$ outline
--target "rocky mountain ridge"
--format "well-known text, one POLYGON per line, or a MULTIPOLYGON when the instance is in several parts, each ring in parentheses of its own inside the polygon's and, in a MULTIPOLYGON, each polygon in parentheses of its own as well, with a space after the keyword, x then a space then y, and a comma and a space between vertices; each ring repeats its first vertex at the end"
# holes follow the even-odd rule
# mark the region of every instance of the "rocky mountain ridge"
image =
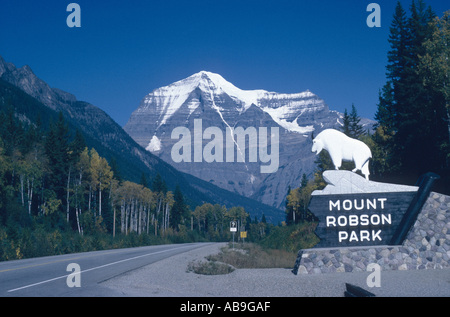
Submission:
MULTIPOLYGON (((221 75, 205 71, 201 71, 167 86, 156 89, 143 98, 140 105, 132 114, 124 129, 136 142, 178 169, 223 188, 248 197, 252 197, 266 204, 283 209, 288 186, 298 187, 303 174, 312 177, 315 168, 314 155, 311 151, 311 136, 327 128, 338 128, 342 126, 342 114, 329 109, 325 101, 310 91, 290 94, 271 92, 264 90, 242 90, 225 80, 221 75), (193 134, 203 137, 201 147, 223 144, 222 148, 224 157, 222 161, 216 160, 212 162, 188 160, 180 161, 173 158, 173 150, 181 140, 172 134, 178 127, 184 127, 193 134), (261 167, 267 165, 260 161, 255 162, 250 160, 250 154, 255 147, 260 150, 261 138, 254 142, 246 141, 244 151, 239 151, 238 136, 234 135, 233 139, 234 145, 227 144, 224 140, 232 130, 234 132, 239 128, 248 133, 247 138, 252 138, 251 129, 260 132, 262 127, 268 130, 267 155, 272 150, 279 150, 277 167, 272 173, 261 173, 261 167), (203 132, 210 128, 222 130, 222 137, 217 140, 217 133, 205 139, 203 132), (229 147, 234 147, 235 152, 240 152, 241 158, 228 161, 225 157, 229 151, 233 150, 229 147), (196 130, 195 122, 202 122, 202 131, 196 130), (270 138, 274 131, 279 131, 278 140, 270 138)), ((362 123, 370 126, 373 121, 365 119, 362 123)), ((190 149, 193 153, 195 149, 193 144, 190 149)), ((182 148, 189 151, 189 147, 182 148)))
POLYGON ((34 122, 36 112, 48 117, 52 116, 57 118, 57 112, 61 111, 72 130, 78 129, 83 133, 89 146, 96 148, 100 155, 109 159, 113 158, 117 161, 122 175, 126 175, 129 180, 138 182, 143 172, 150 180, 159 172, 172 191, 178 184, 192 208, 205 202, 224 204, 228 207, 241 206, 254 217, 260 218, 263 212, 269 221, 278 222, 284 219, 282 212, 253 200, 229 192, 187 174, 180 172, 140 146, 108 115, 102 110, 88 102, 78 101, 74 95, 52 87, 35 75, 28 65, 18 68, 11 63, 7 63, 0 55, 0 87, 2 92, 0 96, 0 108, 12 106, 18 117, 29 122, 34 122), (32 104, 34 114, 30 116, 30 108, 26 109, 22 104, 13 102, 19 94, 25 94, 34 100, 32 104))

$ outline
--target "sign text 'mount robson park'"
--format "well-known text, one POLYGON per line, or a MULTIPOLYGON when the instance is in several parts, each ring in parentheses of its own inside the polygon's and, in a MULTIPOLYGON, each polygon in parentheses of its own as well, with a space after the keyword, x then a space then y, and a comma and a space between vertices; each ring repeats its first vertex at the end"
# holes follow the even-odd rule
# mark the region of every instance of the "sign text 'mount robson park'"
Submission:
MULTIPOLYGON (((366 214, 357 215, 353 214, 349 215, 342 215, 338 216, 334 215, 326 216, 326 227, 342 227, 346 228, 348 226, 352 227, 365 226, 374 226, 392 224, 392 219, 391 214, 373 214, 372 215, 366 214)), ((348 199, 342 201, 342 209, 349 211, 353 209, 360 210, 381 208, 383 211, 385 207, 384 204, 387 200, 387 198, 381 198, 365 199, 354 199, 353 201, 348 199)), ((381 240, 380 234, 382 230, 360 230, 358 235, 356 231, 351 231, 350 234, 346 231, 338 231, 338 241, 341 242, 346 240, 358 242, 359 241, 372 241, 381 240)), ((335 200, 337 201, 329 200, 329 210, 332 211, 335 209, 339 211, 341 210, 341 200, 335 200)))
POLYGON ((319 219, 319 223, 316 232, 321 240, 316 247, 356 246, 385 245, 389 243, 409 205, 416 192, 398 192, 392 193, 386 192, 381 193, 342 194, 336 195, 316 195, 312 197, 309 207, 310 211, 319 219))

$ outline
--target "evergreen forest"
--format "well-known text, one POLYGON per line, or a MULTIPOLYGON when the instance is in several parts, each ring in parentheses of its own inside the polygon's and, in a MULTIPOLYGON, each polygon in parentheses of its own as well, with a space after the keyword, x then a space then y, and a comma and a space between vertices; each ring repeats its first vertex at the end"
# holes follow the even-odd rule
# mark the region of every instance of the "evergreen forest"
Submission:
MULTIPOLYGON (((433 172, 439 175, 440 179, 434 187, 435 191, 450 195, 450 189, 450 10, 441 17, 436 16, 431 7, 426 5, 423 0, 413 0, 408 11, 398 1, 390 28, 389 42, 390 48, 387 55, 386 76, 387 81, 380 91, 375 117, 376 123, 372 130, 366 131, 360 123, 361 119, 353 103, 350 112, 345 109, 341 131, 350 137, 358 139, 366 143, 372 151, 373 157, 370 162, 371 180, 402 184, 415 185, 420 176, 428 172, 433 172)), ((314 216, 307 210, 312 191, 325 188, 326 184, 321 176, 324 170, 335 169, 326 150, 322 151, 316 161, 316 171, 311 180, 304 174, 298 188, 288 188, 285 211, 286 223, 290 225, 314 220, 314 216)), ((354 163, 344 162, 342 168, 351 171, 354 167, 354 163)))
POLYGON ((13 108, 0 112, 0 260, 7 260, 68 253, 166 243, 176 243, 200 241, 230 241, 232 237, 229 228, 230 220, 238 221, 240 230, 248 232, 248 241, 258 240, 265 236, 269 226, 263 216, 261 220, 250 218, 248 213, 241 207, 227 207, 205 203, 192 209, 188 206, 179 185, 171 192, 160 174, 150 181, 143 173, 139 183, 128 181, 121 176, 114 159, 109 162, 98 154, 95 148, 88 148, 82 134, 77 131, 72 135, 61 112, 55 122, 50 122, 46 129, 38 117, 35 124, 24 122, 16 116, 13 108))

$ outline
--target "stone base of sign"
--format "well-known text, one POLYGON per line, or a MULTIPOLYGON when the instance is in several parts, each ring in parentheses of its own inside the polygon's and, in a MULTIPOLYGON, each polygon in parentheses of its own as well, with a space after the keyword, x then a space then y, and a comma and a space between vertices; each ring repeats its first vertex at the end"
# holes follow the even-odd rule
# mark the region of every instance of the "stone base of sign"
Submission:
POLYGON ((450 267, 450 197, 432 192, 419 215, 414 226, 401 246, 387 246, 317 249, 311 249, 303 250, 302 257, 298 267, 298 274, 308 274, 342 272, 358 272, 367 271, 367 266, 372 263, 380 264, 381 270, 403 270, 438 269, 450 267))

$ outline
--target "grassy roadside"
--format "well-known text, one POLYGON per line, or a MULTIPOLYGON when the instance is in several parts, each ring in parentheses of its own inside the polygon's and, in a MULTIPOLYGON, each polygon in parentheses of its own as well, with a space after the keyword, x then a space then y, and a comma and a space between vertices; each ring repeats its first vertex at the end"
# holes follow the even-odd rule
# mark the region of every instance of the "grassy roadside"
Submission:
POLYGON ((205 261, 194 261, 189 263, 187 271, 205 275, 210 275, 227 274, 232 272, 236 269, 243 268, 292 268, 295 262, 297 254, 296 252, 290 252, 282 250, 270 249, 265 249, 256 244, 250 243, 246 243, 244 244, 235 244, 234 248, 229 245, 222 248, 218 254, 207 256, 205 261))
POLYGON ((293 268, 299 250, 313 247, 319 240, 314 231, 318 223, 310 222, 305 222, 299 224, 288 226, 280 226, 272 228, 270 234, 257 243, 236 243, 234 249, 231 244, 222 248, 218 254, 207 256, 205 260, 190 262, 186 271, 209 275, 226 274, 230 273, 236 269, 243 268, 293 268))

